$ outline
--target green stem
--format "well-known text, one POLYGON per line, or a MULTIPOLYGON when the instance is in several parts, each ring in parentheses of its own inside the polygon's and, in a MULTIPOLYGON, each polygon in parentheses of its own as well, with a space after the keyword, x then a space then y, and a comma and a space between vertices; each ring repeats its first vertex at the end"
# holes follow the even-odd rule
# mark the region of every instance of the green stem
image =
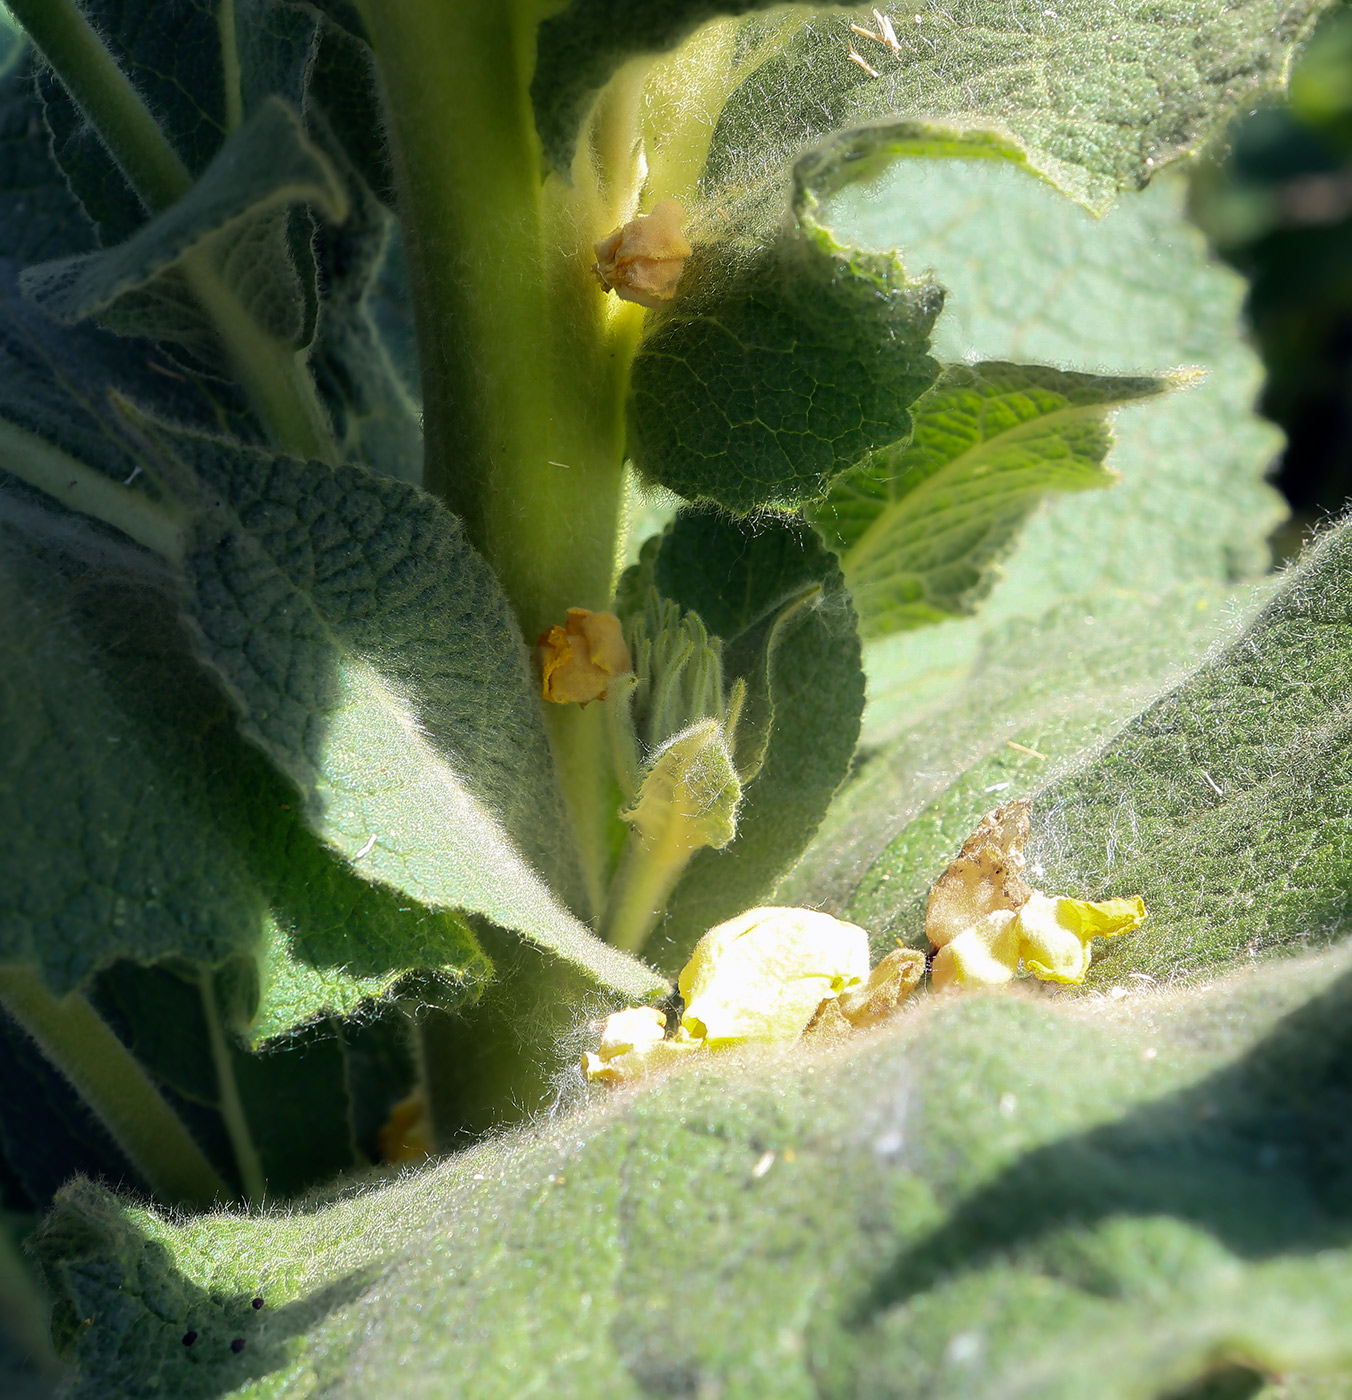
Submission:
POLYGON ((640 953, 652 928, 660 917, 671 893, 694 853, 684 836, 680 823, 672 821, 656 841, 649 846, 636 834, 631 836, 610 892, 601 928, 602 936, 617 947, 633 954, 640 953))
POLYGON ((44 1055, 69 1081, 114 1138, 122 1152, 156 1193, 167 1202, 200 1206, 229 1199, 230 1191, 137 1061, 82 995, 74 992, 58 1000, 46 988, 35 969, 12 964, 0 969, 0 1004, 35 1041, 44 1055))
POLYGON ((198 983, 217 1082, 219 1110, 230 1140, 246 1201, 252 1206, 264 1201, 266 1181, 239 1092, 230 1046, 220 1016, 214 977, 210 969, 199 971, 198 983))
POLYGON ((61 1369, 52 1345, 50 1324, 51 1304, 30 1266, 20 1253, 11 1226, 18 1222, 0 1217, 0 1324, 37 1371, 49 1377, 58 1377, 61 1369))
POLYGON ((528 639, 561 617, 568 606, 606 607, 610 599, 622 487, 624 385, 640 313, 608 307, 591 274, 592 243, 607 232, 594 182, 571 189, 556 178, 544 180, 528 90, 540 6, 523 0, 360 0, 386 97, 422 364, 426 454, 425 484, 455 510, 503 583, 528 639))
MULTIPOLYGON (((139 93, 74 0, 15 0, 10 9, 69 91, 83 116, 90 122, 139 199, 151 214, 165 210, 192 188, 193 177, 139 93)), ((332 462, 338 457, 330 425, 303 357, 260 330, 232 290, 218 276, 204 247, 185 256, 183 266, 193 290, 214 323, 232 367, 274 442, 290 454, 332 462)), ((228 46, 224 58, 229 78, 233 46, 228 46)), ((238 82, 232 106, 238 107, 238 82)))
POLYGON ((0 419, 0 468, 66 505, 108 523, 139 543, 172 562, 181 562, 184 548, 183 522, 171 508, 157 503, 142 493, 116 482, 78 461, 33 433, 0 419))
POLYGON ((7 0, 8 7, 69 91, 79 110, 91 123, 135 192, 152 214, 167 207, 186 195, 194 180, 141 97, 74 0, 7 0))

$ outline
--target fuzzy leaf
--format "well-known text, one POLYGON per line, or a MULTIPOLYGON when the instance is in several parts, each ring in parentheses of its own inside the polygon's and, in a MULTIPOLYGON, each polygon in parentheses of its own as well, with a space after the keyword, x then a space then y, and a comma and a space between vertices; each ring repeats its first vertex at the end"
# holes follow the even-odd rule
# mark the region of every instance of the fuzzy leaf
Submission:
POLYGON ((691 500, 712 501, 739 512, 769 505, 789 506, 824 495, 834 479, 872 452, 905 438, 911 431, 910 405, 936 378, 940 366, 927 354, 931 330, 944 302, 941 290, 928 279, 910 279, 895 254, 862 252, 840 244, 816 218, 817 204, 858 169, 943 140, 983 157, 995 149, 986 135, 942 134, 908 128, 879 130, 804 158, 796 167, 792 223, 767 243, 750 247, 734 236, 696 247, 672 307, 650 321, 632 368, 628 448, 643 476, 691 500))
POLYGON ((1108 504, 1094 493, 1049 499, 1027 524, 979 618, 887 639, 869 649, 870 705, 865 721, 865 740, 876 745, 915 722, 969 673, 989 627, 996 641, 1012 619, 1034 620, 1070 598, 1112 591, 1147 601, 1190 581, 1229 583, 1262 575, 1270 559, 1266 538, 1285 512, 1285 504, 1263 478, 1282 444, 1280 432, 1253 412, 1263 369, 1241 330, 1244 281, 1216 263, 1184 212, 1184 182, 1165 176, 1097 221, 1041 183, 1002 162, 902 161, 872 190, 856 187, 834 202, 829 216, 845 237, 872 247, 904 246, 915 266, 933 265, 950 289, 950 312, 937 325, 936 354, 948 361, 1007 360, 1083 367, 1116 377, 1172 365, 1203 369, 1206 377, 1187 391, 1116 413, 1109 467, 1121 474, 1108 504))
POLYGON ((360 880, 304 829, 295 794, 235 732, 229 708, 188 656, 188 640, 174 614, 173 582, 139 552, 113 542, 76 520, 26 503, 16 491, 3 496, 5 661, 0 699, 0 796, 6 809, 23 814, 0 852, 0 960, 34 963, 57 994, 72 990, 118 958, 148 963, 168 957, 208 966, 239 958, 248 971, 234 1021, 255 1044, 330 1011, 350 1014, 415 971, 436 968, 451 983, 486 971, 477 943, 463 922, 360 880))
MULTIPOLYGON (((849 769, 864 693, 855 618, 835 560, 801 521, 772 517, 741 523, 711 511, 682 510, 646 563, 659 594, 698 614, 711 634, 722 638, 725 683, 745 676, 749 694, 743 722, 766 746, 759 771, 745 788, 738 813, 736 839, 721 850, 698 851, 669 901, 667 918, 651 935, 649 954, 674 974, 704 930, 754 905, 810 838, 849 769)), ((738 732, 738 767, 746 771, 742 732, 738 732)))
POLYGON ((300 347, 314 331, 299 269, 290 255, 286 207, 311 203, 338 221, 347 213, 346 193, 331 165, 307 137, 296 114, 280 99, 268 98, 241 129, 232 135, 186 196, 139 228, 127 241, 101 252, 48 262, 26 270, 21 280, 25 292, 55 318, 69 324, 95 315, 113 330, 183 343, 209 358, 214 347, 214 329, 178 266, 190 253, 206 255, 224 283, 240 291, 241 304, 264 333, 300 347))
POLYGON ((1323 0, 1185 0, 1167 7, 1135 3, 1106 12, 1100 0, 1068 0, 1050 7, 1039 0, 928 0, 914 11, 892 15, 900 54, 852 34, 850 22, 877 30, 868 6, 842 16, 827 10, 801 26, 795 38, 745 78, 726 106, 714 137, 703 194, 711 202, 737 197, 832 133, 903 118, 997 128, 1024 149, 1030 165, 1078 200, 1102 212, 1119 192, 1141 186, 1164 165, 1196 151, 1234 115, 1284 88, 1293 54, 1327 5, 1323 0), (878 74, 875 78, 848 57, 852 44, 878 74))
MULTIPOLYGON (((316 42, 317 16, 309 9, 269 0, 82 0, 81 6, 148 105, 193 176, 204 172, 229 135, 271 95, 300 108, 316 42)), ((126 241, 146 219, 145 211, 94 131, 53 73, 45 69, 39 82, 54 153, 81 205, 98 228, 105 247, 126 241)))
POLYGON ((88 251, 96 245, 94 233, 53 159, 41 117, 41 105, 34 90, 34 60, 26 45, 17 44, 7 63, 0 58, 0 257, 28 262, 88 251))
POLYGON ((286 1399, 322 1393, 377 1400, 397 1373, 401 1396, 666 1396, 695 1393, 917 1400, 1072 1400, 1254 1391, 1265 1373, 1352 1377, 1352 1258, 1347 1247, 1349 964, 1344 952, 1246 974, 1199 995, 1142 994, 1084 1013, 1044 999, 975 996, 929 999, 899 1024, 832 1055, 734 1054, 685 1067, 644 1091, 606 1098, 544 1130, 479 1146, 423 1171, 286 1214, 175 1219, 82 1182, 66 1188, 35 1244, 57 1299, 57 1335, 76 1368, 70 1395, 112 1400, 157 1393, 286 1399))
POLYGON ((1103 464, 1112 442, 1107 420, 1111 408, 1167 390, 1168 380, 1072 374, 1049 368, 992 362, 951 368, 915 406, 915 432, 909 444, 878 452, 862 468, 838 481, 829 498, 808 515, 840 558, 865 637, 871 639, 974 612, 995 581, 994 568, 1045 495, 1112 486, 1117 476, 1103 464))
POLYGON ((574 884, 572 854, 523 643, 499 586, 448 511, 412 487, 353 468, 280 460, 209 438, 151 430, 164 450, 203 483, 202 513, 188 549, 189 609, 203 655, 239 709, 243 731, 300 789, 304 816, 315 832, 370 880, 393 887, 430 906, 475 912, 526 936, 633 997, 660 985, 642 965, 600 942, 559 901, 574 884))

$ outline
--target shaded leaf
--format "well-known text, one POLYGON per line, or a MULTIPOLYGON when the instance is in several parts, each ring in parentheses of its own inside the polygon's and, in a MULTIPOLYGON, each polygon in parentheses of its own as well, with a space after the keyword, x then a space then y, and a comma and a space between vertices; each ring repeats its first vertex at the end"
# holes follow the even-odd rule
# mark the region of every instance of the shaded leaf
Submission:
MULTIPOLYGON (((660 966, 676 972, 704 930, 756 904, 808 841, 849 769, 864 694, 855 619, 836 561, 802 522, 776 516, 741 523, 710 511, 686 510, 669 526, 648 566, 659 594, 698 614, 711 634, 722 638, 725 682, 744 676, 749 686, 745 720, 753 745, 766 744, 759 772, 743 791, 735 840, 721 850, 697 851, 668 904, 666 920, 655 929, 648 948, 660 966)), ((747 768, 742 731, 737 736, 738 767, 747 768)))
POLYGON ((226 143, 186 196, 139 228, 127 241, 100 252, 58 260, 27 269, 20 280, 25 292, 54 317, 69 324, 96 315, 113 330, 184 343, 209 359, 215 347, 214 325, 195 296, 193 280, 177 271, 184 257, 202 252, 226 285, 240 293, 240 303, 263 332, 299 347, 312 331, 302 279, 314 270, 300 268, 290 254, 286 205, 313 203, 329 217, 341 221, 347 210, 346 193, 331 166, 305 134, 298 117, 282 100, 269 98, 226 143))
MULTIPOLYGON (((201 175, 228 136, 272 94, 299 107, 316 38, 317 16, 300 7, 264 0, 83 0, 82 8, 146 102, 191 174, 201 175)), ((147 215, 96 134, 53 73, 45 69, 40 86, 55 153, 73 192, 98 228, 105 247, 124 242, 144 221, 147 215)))
MULTIPOLYGON (((911 432, 910 406, 939 373, 927 352, 931 330, 943 304, 943 292, 928 279, 911 280, 895 254, 864 252, 844 246, 816 219, 817 204, 855 168, 941 137, 909 128, 877 132, 805 158, 796 166, 792 223, 767 244, 749 247, 738 237, 697 245, 671 308, 650 319, 632 367, 628 449, 643 476, 692 500, 709 500, 739 511, 821 497, 839 474, 911 432)), ((987 155, 989 137, 952 135, 951 143, 987 155)))
POLYGON ((218 440, 149 429, 155 442, 204 484, 201 513, 188 548, 189 609, 203 658, 218 675, 238 710, 243 732, 298 786, 306 822, 365 878, 397 889, 427 905, 475 912, 519 932, 633 996, 659 985, 640 964, 599 942, 558 900, 573 885, 573 855, 524 647, 500 587, 448 511, 413 487, 354 468, 281 460, 218 440))
POLYGON ((1117 477, 1104 463, 1111 446, 1108 411, 1131 400, 1157 395, 1170 387, 1168 380, 1072 374, 1045 367, 992 363, 951 367, 914 408, 915 432, 908 445, 878 452, 862 468, 838 481, 827 500, 810 511, 810 518, 840 558, 865 637, 872 638, 974 612, 995 581, 994 569, 1044 495, 1106 487, 1117 477))
POLYGON ((34 86, 35 64, 31 51, 17 44, 8 64, 0 58, 0 258, 14 258, 23 263, 88 251, 96 245, 94 233, 51 155, 49 141, 34 86))
POLYGON ((929 998, 898 1024, 834 1054, 713 1055, 643 1090, 603 1100, 545 1130, 472 1148, 419 1174, 343 1194, 305 1214, 175 1220, 82 1183, 67 1189, 36 1242, 77 1371, 73 1396, 197 1393, 290 1397, 330 1388, 354 1400, 384 1395, 401 1356, 400 1392, 413 1400, 462 1389, 475 1395, 662 1396, 719 1389, 728 1394, 953 1400, 960 1397, 1139 1400, 1206 1384, 1222 1358, 1235 1368, 1336 1378, 1352 1372, 1347 1143, 1348 958, 1342 953, 1238 977, 1199 996, 1138 995, 1088 1014, 1062 1004, 1010 996, 929 998), (204 1338, 247 1337, 241 1354, 216 1344, 187 1357, 178 1339, 189 1325, 204 1338), (267 1303, 255 1319, 229 1310, 258 1290, 267 1303))
POLYGON ((241 956, 251 973, 236 1006, 239 1028, 256 1043, 330 1011, 349 1014, 416 970, 439 969, 451 983, 486 972, 481 953, 464 923, 359 879, 304 829, 295 794, 237 734, 227 705, 191 660, 172 600, 172 583, 139 553, 101 537, 88 527, 6 496, 3 522, 6 617, 0 781, 6 808, 25 815, 0 856, 0 960, 34 962, 58 994, 77 987, 119 957, 148 962, 170 956, 211 966, 241 956))

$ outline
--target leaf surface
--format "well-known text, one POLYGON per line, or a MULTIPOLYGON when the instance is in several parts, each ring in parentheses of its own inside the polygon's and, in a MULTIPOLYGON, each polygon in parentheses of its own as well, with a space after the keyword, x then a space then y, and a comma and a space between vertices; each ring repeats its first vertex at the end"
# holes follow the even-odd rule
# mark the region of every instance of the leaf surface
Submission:
POLYGON ((35 963, 55 993, 70 991, 119 958, 148 963, 168 957, 208 966, 239 958, 250 971, 234 1017, 238 1028, 255 1044, 328 1012, 351 1013, 416 970, 437 969, 452 983, 485 974, 483 955, 464 922, 362 881, 307 832, 294 791, 236 734, 229 708, 189 657, 187 638, 175 616, 172 581, 141 554, 9 492, 3 497, 6 651, 0 720, 5 735, 0 780, 6 809, 24 814, 0 856, 0 960, 35 963))
POLYGON ((809 510, 809 518, 840 558, 865 637, 871 639, 973 613, 995 582, 995 567, 1045 495, 1112 486, 1117 475, 1104 464, 1110 448, 1109 409, 1166 391, 1169 381, 1144 377, 1118 378, 1069 373, 1046 367, 993 362, 950 368, 916 406, 914 435, 908 444, 877 453, 863 467, 838 481, 826 501, 809 510))
POLYGON ((633 997, 661 985, 642 965, 597 940, 559 901, 574 881, 573 856, 523 644, 502 591, 449 512, 413 487, 357 469, 281 460, 207 437, 159 433, 160 444, 205 485, 202 513, 188 551, 190 611, 203 656, 237 706, 243 730, 298 787, 307 823, 366 878, 390 886, 427 905, 475 912, 526 936, 633 997))
POLYGON ((1092 1011, 1013 996, 928 998, 898 1025, 834 1053, 715 1057, 629 1094, 608 1096, 543 1132, 486 1143, 413 1176, 368 1184, 304 1212, 248 1219, 223 1213, 177 1221, 83 1183, 66 1189, 36 1246, 58 1299, 57 1332, 78 1367, 71 1394, 116 1400, 156 1389, 253 1399, 323 1394, 357 1400, 386 1394, 394 1367, 408 1400, 461 1388, 487 1400, 534 1390, 561 1397, 654 1396, 716 1388, 727 1394, 952 1400, 1020 1396, 1138 1400, 1215 1383, 1253 1392, 1262 1373, 1302 1372, 1329 1383, 1352 1374, 1352 1261, 1346 1248, 1348 963, 1345 951, 1238 977, 1201 995, 1140 994, 1092 1011), (179 1340, 188 1327, 200 1337, 190 1353, 179 1340))
POLYGON ((314 327, 299 269, 289 253, 286 205, 311 203, 337 221, 347 213, 346 193, 331 165, 307 137, 295 112, 279 99, 269 98, 227 142, 184 197, 140 227, 126 241, 96 253, 52 261, 25 270, 21 281, 25 292, 58 320, 70 323, 96 315, 114 331, 185 343, 209 359, 214 348, 213 325, 194 295, 191 282, 176 274, 177 265, 191 253, 203 251, 225 284, 241 292, 240 302, 260 329, 280 340, 303 346, 314 327))

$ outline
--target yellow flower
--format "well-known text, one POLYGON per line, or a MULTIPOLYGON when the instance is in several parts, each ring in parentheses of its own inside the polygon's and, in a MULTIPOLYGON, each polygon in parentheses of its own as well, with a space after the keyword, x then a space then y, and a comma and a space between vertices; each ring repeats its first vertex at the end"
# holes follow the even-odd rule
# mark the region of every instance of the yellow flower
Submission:
POLYGON ((677 1057, 684 1052, 698 1048, 697 1043, 679 1039, 665 1040, 665 1016, 659 1009, 650 1006, 628 1008, 610 1015, 603 1024, 598 1050, 583 1055, 583 1069, 587 1080, 618 1083, 638 1077, 662 1060, 677 1057))
POLYGON ((658 203, 649 215, 633 219, 595 244, 597 261, 593 269, 604 291, 615 291, 619 298, 650 308, 660 307, 671 301, 692 248, 680 230, 685 215, 682 207, 675 199, 665 199, 658 203))
POLYGON ((701 938, 677 983, 686 1005, 680 1032, 712 1049, 749 1042, 792 1041, 802 1033, 824 1001, 864 984, 869 976, 868 936, 863 929, 817 911, 771 907, 754 909, 713 928, 701 938))
POLYGON ((991 986, 1012 980, 1020 962, 1039 979, 1069 984, 1082 983, 1092 961, 1092 938, 1117 936, 1138 927, 1147 916, 1143 900, 1138 897, 1095 902, 1049 897, 1035 891, 1019 912, 995 910, 949 941, 936 955, 930 974, 936 989, 955 984, 965 986, 991 986))
POLYGON ((610 680, 633 669, 619 619, 612 613, 570 607, 564 627, 554 625, 540 635, 537 645, 537 660, 540 668, 544 699, 556 703, 579 703, 585 705, 593 700, 604 699, 610 680))
POLYGON ((1091 964, 1093 938, 1118 936, 1139 926, 1148 915, 1140 897, 1093 902, 1051 897, 1029 887, 1023 878, 1023 846, 1029 834, 1029 803, 1021 799, 986 813, 960 853, 932 888, 928 904, 926 931, 936 951, 931 970, 932 986, 997 986, 1012 980, 1020 965, 1039 979, 1071 984, 1082 982, 1091 964))

